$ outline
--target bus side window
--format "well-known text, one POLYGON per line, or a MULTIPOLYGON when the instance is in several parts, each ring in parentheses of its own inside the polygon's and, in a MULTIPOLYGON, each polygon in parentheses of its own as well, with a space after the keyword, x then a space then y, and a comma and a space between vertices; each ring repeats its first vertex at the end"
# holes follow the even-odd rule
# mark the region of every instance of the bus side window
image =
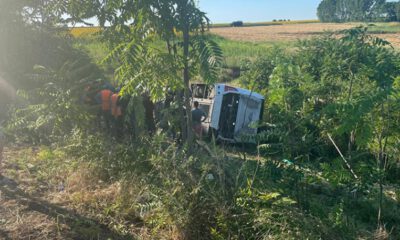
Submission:
POLYGON ((207 97, 208 91, 206 90, 208 90, 206 85, 204 84, 197 84, 192 86, 193 92, 193 97, 196 98, 206 99, 207 97))

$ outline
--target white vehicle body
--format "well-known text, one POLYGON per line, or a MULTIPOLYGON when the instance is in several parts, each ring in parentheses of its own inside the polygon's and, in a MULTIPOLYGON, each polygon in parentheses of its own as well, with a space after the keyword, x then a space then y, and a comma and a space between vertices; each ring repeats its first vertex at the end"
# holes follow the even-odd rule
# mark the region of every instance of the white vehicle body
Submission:
POLYGON ((265 98, 260 94, 244 89, 229 86, 225 84, 217 84, 210 86, 203 84, 192 84, 193 101, 199 102, 199 108, 203 110, 208 116, 203 125, 204 131, 209 134, 214 133, 217 138, 227 141, 239 143, 240 142, 250 142, 249 137, 256 135, 258 131, 257 124, 262 118, 263 109, 265 98))

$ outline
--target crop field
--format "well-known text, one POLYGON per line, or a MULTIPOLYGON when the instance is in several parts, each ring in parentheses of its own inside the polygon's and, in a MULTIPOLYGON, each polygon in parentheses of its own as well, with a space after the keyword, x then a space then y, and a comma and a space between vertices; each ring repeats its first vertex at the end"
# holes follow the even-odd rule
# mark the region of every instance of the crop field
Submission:
MULTIPOLYGON (((300 24, 289 24, 265 26, 245 27, 237 27, 211 28, 211 33, 218 35, 231 40, 239 41, 262 42, 287 42, 311 38, 314 36, 321 34, 326 31, 336 31, 348 29, 361 25, 360 23, 342 23, 338 24, 332 23, 302 23, 300 24)), ((375 24, 370 27, 370 33, 387 40, 393 44, 393 46, 400 48, 400 23, 385 23, 383 24, 375 24)))
POLYGON ((70 34, 75 37, 78 38, 80 38, 95 34, 100 32, 101 29, 98 27, 75 27, 70 29, 70 34))
MULTIPOLYGON (((243 42, 266 43, 276 43, 285 44, 299 40, 309 39, 318 35, 326 31, 338 31, 347 29, 366 24, 358 23, 321 23, 313 21, 301 21, 299 22, 293 21, 291 22, 249 23, 242 27, 231 27, 227 24, 220 24, 212 25, 210 31, 211 33, 222 37, 228 40, 243 42)), ((392 43, 395 48, 400 48, 400 23, 377 23, 369 25, 369 32, 375 36, 382 38, 392 43)), ((96 27, 78 27, 70 29, 70 32, 74 37, 83 38, 100 32, 100 28, 96 27)))
MULTIPOLYGON (((245 27, 228 27, 228 24, 212 25, 210 31, 214 35, 214 39, 221 47, 224 53, 226 66, 240 66, 242 61, 245 59, 251 60, 263 56, 269 49, 278 47, 289 50, 294 46, 297 40, 308 39, 319 35, 326 31, 335 31, 347 29, 361 25, 361 23, 316 23, 311 21, 307 21, 298 22, 293 21, 281 23, 279 21, 269 25, 266 23, 259 23, 259 26, 245 24, 245 27)), ((79 47, 87 50, 91 57, 97 61, 100 61, 107 55, 106 50, 107 48, 105 44, 98 41, 96 37, 90 38, 101 30, 97 27, 78 27, 70 30, 70 32, 76 39, 76 43, 79 47)), ((400 49, 400 23, 375 23, 369 25, 369 33, 387 40, 392 43, 395 48, 400 49)))

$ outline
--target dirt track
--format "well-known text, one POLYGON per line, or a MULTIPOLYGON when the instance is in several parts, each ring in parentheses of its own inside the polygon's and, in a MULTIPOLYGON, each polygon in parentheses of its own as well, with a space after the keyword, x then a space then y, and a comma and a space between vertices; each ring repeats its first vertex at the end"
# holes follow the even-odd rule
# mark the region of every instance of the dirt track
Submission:
MULTIPOLYGON (((224 28, 215 28, 211 29, 212 33, 219 35, 228 39, 240 41, 249 41, 256 42, 269 41, 273 42, 278 41, 295 41, 301 39, 308 39, 313 37, 326 31, 335 31, 348 29, 356 26, 360 24, 347 23, 343 24, 325 23, 314 23, 310 24, 293 24, 269 26, 249 27, 234 28, 230 27, 224 28)), ((397 47, 400 47, 400 34, 377 34, 377 36, 387 40, 397 47)))

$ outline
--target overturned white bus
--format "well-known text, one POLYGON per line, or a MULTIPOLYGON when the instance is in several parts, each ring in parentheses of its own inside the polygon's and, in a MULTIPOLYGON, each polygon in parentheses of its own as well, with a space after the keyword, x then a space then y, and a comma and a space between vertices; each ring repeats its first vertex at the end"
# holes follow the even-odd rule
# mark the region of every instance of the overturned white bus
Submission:
POLYGON ((265 98, 260 94, 247 90, 229 86, 225 84, 205 85, 207 84, 192 84, 192 94, 193 102, 195 101, 199 102, 199 108, 203 110, 207 115, 207 119, 203 123, 203 131, 209 135, 214 134, 215 138, 221 140, 235 143, 246 142, 251 142, 249 137, 256 135, 258 131, 257 124, 262 118, 265 98))

